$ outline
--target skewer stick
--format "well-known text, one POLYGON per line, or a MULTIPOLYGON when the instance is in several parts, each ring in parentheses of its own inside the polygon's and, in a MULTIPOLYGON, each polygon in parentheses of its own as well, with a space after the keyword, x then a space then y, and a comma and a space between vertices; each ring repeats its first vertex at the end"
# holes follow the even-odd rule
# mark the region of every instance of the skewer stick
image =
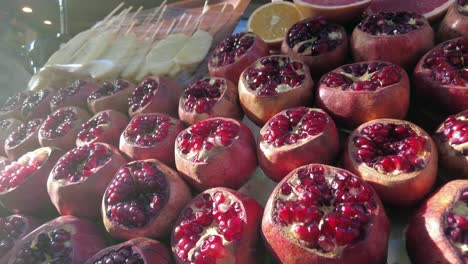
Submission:
POLYGON ((174 19, 166 32, 167 34, 165 35, 168 35, 172 34, 172 33, 177 21, 178 21, 177 17, 176 19, 174 19))
POLYGON ((163 9, 159 15, 155 24, 158 25, 157 29, 153 33, 151 37, 152 42, 158 33, 163 24, 161 21, 163 16, 167 9, 167 5, 164 5, 163 9))
POLYGON ((227 6, 228 2, 225 2, 220 12, 216 18, 214 23, 212 23, 212 25, 208 30, 208 32, 212 35, 214 35, 214 31, 213 33, 212 31, 218 24, 220 20, 224 13, 227 6))
POLYGON ((133 27, 135 25, 136 21, 135 19, 138 14, 143 8, 143 6, 140 6, 131 17, 130 20, 130 24, 128 28, 123 35, 125 35, 129 33, 133 27))
POLYGON ((189 14, 187 19, 184 25, 183 30, 185 32, 188 26, 189 22, 192 18, 192 14, 189 14))
POLYGON ((193 28, 192 26, 191 35, 192 35, 199 29, 201 22, 201 20, 202 18, 209 9, 208 2, 208 0, 205 0, 204 5, 202 11, 198 17, 197 18, 195 22, 193 28))
POLYGON ((104 24, 119 10, 124 6, 124 3, 122 2, 114 8, 105 18, 94 25, 93 28, 96 28, 104 24))

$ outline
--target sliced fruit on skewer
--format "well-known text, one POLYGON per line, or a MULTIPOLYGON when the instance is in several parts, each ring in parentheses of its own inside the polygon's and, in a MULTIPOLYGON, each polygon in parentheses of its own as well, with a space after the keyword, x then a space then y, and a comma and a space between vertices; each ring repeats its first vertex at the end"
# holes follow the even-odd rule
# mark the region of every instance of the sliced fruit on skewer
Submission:
POLYGON ((138 41, 132 56, 129 60, 120 74, 121 78, 135 80, 138 73, 145 61, 145 59, 153 44, 153 41, 150 39, 143 39, 145 40, 138 41))

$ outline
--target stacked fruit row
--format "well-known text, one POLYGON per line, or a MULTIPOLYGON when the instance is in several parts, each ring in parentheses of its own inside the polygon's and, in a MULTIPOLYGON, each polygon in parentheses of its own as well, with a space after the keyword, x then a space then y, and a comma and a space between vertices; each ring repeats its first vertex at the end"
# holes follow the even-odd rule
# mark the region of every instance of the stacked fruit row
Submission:
MULTIPOLYGON (((268 45, 252 32, 231 35, 215 48, 208 62, 211 77, 198 80, 184 90, 175 82, 165 77, 149 77, 136 86, 124 80, 101 83, 94 80, 81 80, 59 90, 45 89, 38 92, 21 92, 9 98, 0 109, 4 158, 0 165, 0 201, 5 208, 16 214, 0 219, 0 263, 169 263, 173 257, 179 263, 259 263, 262 257, 261 234, 269 252, 281 263, 380 263, 386 262, 389 233, 389 221, 382 203, 403 207, 417 204, 430 193, 434 185, 440 164, 456 178, 468 178, 468 67, 468 37, 451 39, 434 47, 432 28, 423 17, 412 13, 399 12, 370 15, 354 29, 351 48, 356 63, 344 65, 348 47, 347 33, 341 27, 322 18, 306 19, 293 25, 285 38, 281 55, 269 55, 268 45), (410 79, 407 73, 416 64, 412 76, 417 94, 442 108, 447 117, 432 137, 417 125, 404 120, 410 105, 410 79), (236 191, 252 177, 257 166, 277 184, 264 208, 253 199, 236 191), (104 233, 89 220, 102 223, 110 236, 123 243, 107 248, 104 233), (405 57, 391 51, 392 45, 409 42, 413 48, 405 57), (244 114, 261 128, 257 142, 251 130, 241 120, 244 114), (341 148, 337 126, 353 130, 341 148), (39 221, 25 215, 43 218, 57 214, 63 215, 36 228, 39 221), (388 52, 378 54, 365 45, 386 46, 388 52), (342 168, 333 167, 341 151, 342 168), (172 257, 165 245, 155 240, 171 243, 172 257), (320 108, 308 108, 313 104, 320 108)), ((424 204, 411 221, 407 234, 409 254, 416 263, 426 263, 425 258, 441 263, 466 263, 468 239, 468 181, 451 181, 424 204)))

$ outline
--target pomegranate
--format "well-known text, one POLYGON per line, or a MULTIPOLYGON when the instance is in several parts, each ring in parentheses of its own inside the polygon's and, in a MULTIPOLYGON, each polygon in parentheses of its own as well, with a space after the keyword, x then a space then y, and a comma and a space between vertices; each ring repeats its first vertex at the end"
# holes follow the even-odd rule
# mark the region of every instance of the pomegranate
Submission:
POLYGON ((180 211, 191 198, 190 190, 186 184, 173 169, 154 159, 141 160, 134 161, 122 166, 117 172, 107 188, 104 195, 102 203, 102 213, 105 227, 112 237, 123 239, 129 239, 139 237, 158 238, 162 238, 169 234, 172 225, 180 211))
POLYGON ((410 220, 406 233, 406 245, 408 253, 413 263, 463 264, 468 262, 468 255, 466 248, 468 245, 468 185, 468 180, 457 180, 449 182, 445 185, 421 206, 417 213, 410 220))
POLYGON ((218 45, 214 50, 208 60, 208 69, 211 76, 216 77, 224 78, 230 81, 236 85, 238 84, 241 73, 256 60, 269 54, 269 49, 267 44, 262 39, 251 32, 241 32, 236 34, 235 34, 228 37, 218 44, 218 45))
POLYGON ((4 103, 0 107, 0 120, 11 118, 20 119, 22 118, 21 113, 21 108, 25 99, 31 94, 29 91, 22 91, 12 96, 7 97, 7 98, 4 103))
POLYGON ((181 132, 176 139, 175 150, 175 161, 177 169, 185 180, 194 188, 200 191, 215 187, 224 187, 237 189, 250 179, 257 165, 255 145, 255 140, 249 128, 240 121, 228 118, 217 117, 208 119, 198 122, 181 132))
POLYGON ((348 49, 348 38, 344 28, 337 24, 333 24, 328 22, 325 17, 320 16, 306 19, 298 22, 289 29, 282 43, 281 52, 296 58, 304 62, 308 65, 313 78, 317 78, 323 74, 343 64, 347 55, 348 49))
POLYGON ((4 146, 5 148, 5 152, 11 160, 16 160, 21 156, 26 153, 34 150, 41 147, 38 138, 38 134, 39 128, 43 121, 43 119, 33 119, 22 124, 6 138, 4 146))
POLYGON ((74 147, 77 135, 83 123, 85 123, 90 117, 89 112, 77 107, 64 107, 57 110, 46 118, 39 129, 39 135, 38 135, 41 146, 45 146, 56 147, 65 150, 69 150, 74 147))
POLYGON ((9 216, 0 218, 0 263, 7 263, 10 256, 10 253, 14 247, 22 238, 28 234, 38 226, 38 222, 34 219, 23 215, 14 214, 9 216))
POLYGON ((383 201, 398 206, 406 206, 414 204, 425 196, 431 189, 436 179, 438 158, 436 146, 429 135, 419 127, 407 121, 392 119, 377 119, 361 125, 350 134, 346 143, 343 161, 345 168, 361 177, 373 186, 383 201))
POLYGON ((81 130, 78 132, 76 140, 76 145, 79 146, 95 142, 102 142, 110 144, 114 146, 118 146, 119 140, 120 135, 127 125, 129 121, 128 117, 124 114, 112 109, 108 109, 110 110, 105 110, 98 113, 82 125, 81 130))
POLYGON ((71 215, 96 219, 101 217, 100 210, 101 201, 105 190, 119 168, 126 163, 126 159, 120 154, 118 150, 110 145, 103 143, 91 143, 72 149, 60 158, 51 171, 50 175, 47 182, 47 189, 52 202, 61 215, 71 215))
POLYGON ((288 56, 280 55, 272 55, 258 60, 250 66, 243 72, 239 81, 239 93, 241 105, 248 118, 258 125, 262 126, 274 115, 288 108, 312 104, 313 88, 313 81, 310 75, 308 66, 298 60, 288 56))
POLYGON ((444 108, 451 113, 456 113, 468 109, 468 37, 463 37, 444 42, 435 47, 422 57, 414 70, 413 79, 415 85, 415 89, 419 97, 430 101, 431 104, 436 104, 444 108))
POLYGON ((184 208, 174 226, 172 233, 171 240, 172 250, 176 259, 177 263, 191 264, 214 263, 237 263, 248 264, 261 263, 259 260, 259 253, 255 251, 256 246, 259 240, 258 230, 260 226, 262 208, 255 200, 236 191, 220 187, 210 189, 203 192, 196 197, 184 208))
POLYGON ((189 124, 193 124, 202 120, 213 117, 227 117, 242 120, 243 113, 239 104, 238 89, 231 81, 223 78, 212 77, 208 77, 197 81, 190 85, 184 92, 180 98, 179 103, 179 116, 181 120, 189 124))
POLYGON ((359 23, 355 28, 352 34, 351 41, 351 49, 355 61, 372 61, 379 60, 394 63, 399 65, 407 70, 413 69, 414 66, 425 53, 434 46, 434 32, 426 19, 422 16, 415 13, 401 12, 381 12, 369 16, 359 23))
POLYGON ((379 118, 390 118, 403 119, 406 115, 408 111, 410 98, 410 83, 407 73, 399 66, 391 63, 376 61, 364 62, 345 65, 338 68, 323 76, 320 81, 318 86, 316 100, 316 105, 326 111, 342 126, 354 128, 368 121, 379 118))
POLYGON ((468 0, 458 0, 450 6, 445 16, 440 25, 438 30, 437 35, 439 41, 446 41, 455 38, 465 36, 463 37, 468 37, 468 0))
POLYGON ((326 264, 331 263, 386 263, 387 257, 387 249, 390 227, 383 205, 372 187, 354 175, 345 170, 321 164, 311 164, 295 169, 290 173, 276 186, 267 203, 262 220, 262 233, 267 245, 279 262, 288 264, 301 263, 313 264, 318 263, 326 264))
POLYGON ((128 111, 128 98, 132 93, 134 91, 135 85, 129 81, 123 80, 116 80, 112 82, 106 82, 96 89, 87 99, 88 107, 92 113, 98 114, 97 113, 108 109, 112 109, 126 114, 128 111))
POLYGON ((9 260, 8 264, 33 263, 56 263, 81 264, 107 245, 106 244, 102 231, 91 222, 77 218, 73 216, 62 216, 46 223, 36 229, 21 240, 14 249, 9 260))
POLYGON ((77 80, 67 87, 59 89, 50 102, 51 113, 55 111, 60 108, 70 106, 74 106, 79 107, 85 109, 87 108, 87 98, 92 92, 98 88, 98 84, 93 80, 77 80))
POLYGON ((95 255, 85 262, 85 264, 95 264, 118 263, 152 264, 167 264, 171 263, 171 258, 168 250, 165 245, 155 240, 141 237, 133 239, 104 249, 95 254, 95 255))
POLYGON ((154 113, 158 112, 167 114, 172 116, 177 117, 178 101, 181 94, 182 90, 178 83, 166 77, 146 77, 135 89, 128 99, 128 102, 130 107, 128 112, 131 117, 144 113, 154 113))
POLYGON ((297 167, 311 163, 331 163, 338 153, 339 145, 338 131, 331 117, 322 110, 303 107, 298 107, 285 110, 272 117, 260 131, 257 146, 257 152, 260 166, 265 174, 272 179, 277 182, 281 181, 287 174, 297 167))
POLYGON ((24 100, 20 111, 21 113, 21 118, 24 120, 28 120, 38 118, 45 118, 50 112, 50 103, 55 93, 56 92, 52 90, 47 88, 36 92, 32 93, 24 100))
POLYGON ((43 147, 27 153, 22 156, 18 160, 13 162, 0 171, 0 201, 5 208, 16 213, 21 213, 39 215, 46 215, 50 212, 54 211, 53 206, 48 195, 46 185, 47 179, 52 168, 60 157, 63 155, 63 151, 47 147, 43 147))
POLYGON ((174 150, 176 136, 185 128, 181 121, 164 114, 158 113, 150 113, 136 116, 132 119, 121 135, 119 149, 133 160, 142 159, 149 159, 154 158, 172 167, 175 167, 174 150))
POLYGON ((433 137, 438 149, 440 163, 450 174, 454 178, 468 178, 468 109, 458 114, 449 116, 438 128, 433 137))
POLYGON ((11 133, 12 133, 18 129, 18 127, 22 125, 22 123, 20 120, 12 118, 7 118, 9 119, 1 120, 0 123, 0 153, 1 157, 6 155, 5 148, 5 142, 11 133))
POLYGON ((371 0, 340 0, 336 1, 322 0, 294 0, 294 2, 299 9, 302 13, 304 17, 309 17, 311 18, 320 16, 324 16, 331 21, 343 24, 349 23, 353 21, 361 15, 371 2, 371 0))

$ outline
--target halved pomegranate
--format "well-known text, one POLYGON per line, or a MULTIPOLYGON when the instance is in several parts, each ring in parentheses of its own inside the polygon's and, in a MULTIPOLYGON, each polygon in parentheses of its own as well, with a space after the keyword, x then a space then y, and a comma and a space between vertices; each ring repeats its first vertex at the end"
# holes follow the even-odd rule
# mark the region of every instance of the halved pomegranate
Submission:
POLYGON ((10 119, 1 120, 0 123, 0 156, 6 156, 5 147, 5 142, 11 133, 12 133, 18 129, 18 127, 22 125, 22 123, 20 120, 12 118, 8 118, 10 119))
POLYGON ((47 88, 40 91, 30 94, 23 102, 21 109, 21 118, 24 120, 28 120, 38 118, 45 118, 50 112, 51 114, 50 107, 50 103, 56 92, 52 90, 47 88))
POLYGON ((259 263, 260 254, 255 249, 259 240, 258 230, 260 225, 261 219, 262 208, 255 200, 236 191, 225 188, 213 188, 203 192, 196 197, 184 208, 175 224, 172 232, 171 241, 172 250, 176 259, 177 263, 197 264, 206 263, 237 263, 250 264, 259 263))
POLYGON ((128 239, 140 237, 157 238, 163 238, 169 233, 173 223, 184 206, 190 201, 191 197, 190 189, 183 180, 179 177, 178 173, 162 163, 154 159, 142 160, 134 161, 122 166, 117 172, 107 188, 102 201, 102 213, 105 227, 111 236, 122 239, 128 239))
POLYGON ((21 215, 16 214, 0 218, 0 263, 7 263, 11 252, 14 247, 22 238, 28 234, 38 226, 38 221, 32 218, 21 215))
POLYGON ((212 53, 208 61, 208 69, 212 77, 218 77, 227 79, 237 86, 241 73, 256 60, 269 54, 269 49, 267 44, 262 39, 251 32, 241 32, 236 34, 235 34, 228 37, 218 44, 212 53))
POLYGON ((250 130, 246 125, 239 121, 234 119, 217 117, 208 119, 198 122, 181 132, 176 139, 175 150, 175 161, 177 169, 183 178, 194 188, 200 191, 215 187, 225 187, 235 189, 239 188, 250 179, 257 166, 257 160, 255 146, 255 140, 250 130))
POLYGON ((305 64, 298 60, 288 56, 280 55, 272 55, 258 60, 247 68, 243 72, 239 81, 239 93, 241 105, 248 118, 258 125, 262 126, 274 115, 288 108, 299 106, 311 105, 313 94, 313 81, 311 78, 309 68, 305 64))
POLYGON ((13 212, 46 216, 50 212, 55 211, 48 195, 46 185, 49 174, 52 168, 58 160, 63 155, 63 151, 47 147, 43 147, 27 153, 15 161, 5 167, 0 173, 0 200, 3 206, 13 212))
POLYGON ((208 77, 196 81, 187 88, 179 99, 179 116, 181 120, 189 124, 193 124, 199 121, 213 117, 227 117, 242 120, 243 113, 239 103, 238 88, 230 81, 224 78, 208 77))
POLYGON ((126 114, 128 113, 128 98, 132 93, 134 91, 135 85, 129 81, 123 80, 116 80, 112 82, 106 82, 99 87, 89 96, 87 100, 89 109, 92 113, 97 114, 97 113, 108 109, 112 109, 120 112, 126 114))
POLYGON ((378 196, 372 187, 356 176, 345 170, 321 164, 310 164, 296 169, 286 176, 276 187, 268 200, 264 213, 262 223, 262 232, 267 245, 279 262, 288 264, 303 263, 313 264, 320 263, 386 263, 390 224, 383 206, 378 196))
POLYGON ((174 148, 176 137, 184 128, 183 123, 179 120, 164 114, 158 113, 150 113, 136 116, 132 119, 121 135, 119 149, 133 160, 144 159, 156 159, 171 167, 175 167, 174 152, 174 148))
POLYGON ((164 113, 177 118, 178 106, 178 101, 182 91, 182 89, 178 83, 166 77, 148 77, 138 85, 128 99, 128 102, 130 107, 128 111, 130 117, 133 117, 139 114, 146 113, 164 113))
POLYGON ((363 124, 351 133, 346 143, 343 161, 345 168, 361 177, 373 186, 383 201, 387 203, 402 206, 412 205, 423 198, 432 188, 436 179, 438 158, 436 146, 430 136, 423 130, 414 124, 407 121, 392 119, 377 119, 363 124))
POLYGON ((58 212, 62 215, 72 215, 80 217, 97 218, 101 218, 100 209, 103 195, 112 178, 119 168, 127 162, 117 149, 105 143, 91 143, 72 149, 60 158, 51 171, 47 183, 47 189, 51 200, 58 212))
POLYGON ((39 227, 22 239, 14 249, 9 260, 8 264, 39 263, 56 263, 81 264, 106 246, 105 239, 103 233, 94 223, 71 216, 61 216, 50 221, 39 227))
POLYGON ((337 128, 331 117, 322 110, 303 107, 298 107, 285 110, 273 116, 261 130, 258 138, 257 151, 260 166, 265 174, 272 179, 277 182, 281 181, 287 174, 298 167, 311 163, 331 163, 335 158, 339 150, 339 141, 337 128))
POLYGON ((433 137, 438 149, 439 159, 441 165, 451 174, 448 175, 454 178, 468 178, 468 109, 462 112, 448 117, 438 128, 433 137))
POLYGON ((87 108, 87 99, 90 94, 98 88, 98 84, 96 81, 89 79, 91 80, 78 80, 74 82, 68 87, 60 88, 57 92, 53 97, 50 103, 51 112, 55 112, 59 108, 70 106, 74 106, 79 107, 85 109, 87 108))
POLYGON ((77 107, 65 107, 57 110, 48 116, 42 124, 39 130, 39 135, 38 135, 40 144, 45 147, 47 146, 59 148, 66 151, 75 147, 76 137, 81 128, 82 124, 86 122, 90 117, 89 112, 77 107))
POLYGON ((451 5, 448 10, 445 16, 440 25, 437 33, 437 37, 439 41, 446 41, 455 38, 468 36, 468 0, 458 0, 451 5))
POLYGON ((401 12, 389 13, 381 12, 379 13, 370 15, 357 25, 352 33, 351 42, 351 50, 355 61, 385 61, 397 64, 407 70, 413 69, 414 66, 418 61, 420 57, 434 46, 434 32, 425 17, 415 13, 401 12))
POLYGON ((411 219, 406 232, 406 245, 408 254, 414 263, 464 264, 468 262, 468 253, 466 249, 468 245, 468 180, 456 180, 448 183, 444 186, 421 206, 417 213, 411 219))
POLYGON ((418 94, 419 98, 424 98, 430 101, 431 106, 435 104, 444 107, 448 112, 455 113, 468 109, 468 37, 463 37, 444 42, 435 47, 422 57, 416 67, 413 74, 413 80, 415 85, 415 89, 418 94))
POLYGON ((296 58, 304 62, 309 67, 311 75, 315 78, 319 77, 323 74, 343 64, 347 55, 348 49, 348 38, 345 29, 341 26, 337 24, 333 24, 328 22, 325 17, 320 16, 305 19, 294 24, 288 31, 281 46, 281 52, 296 58))
POLYGON ((95 254, 95 255, 86 261, 85 264, 99 264, 116 263, 153 264, 167 264, 171 263, 171 258, 168 250, 165 245, 158 241, 142 237, 140 238, 135 238, 127 241, 104 249, 95 254))
POLYGON ((81 126, 81 130, 78 132, 76 140, 76 145, 79 146, 95 142, 102 142, 110 144, 114 146, 118 146, 119 142, 119 138, 122 132, 128 124, 129 120, 127 115, 112 109, 99 112, 81 126))
POLYGON ((11 160, 16 160, 21 156, 26 153, 34 150, 41 147, 38 138, 38 134, 39 128, 44 120, 42 119, 33 119, 22 124, 6 138, 4 146, 5 148, 5 152, 11 160))
POLYGON ((11 118, 20 119, 22 118, 21 114, 21 110, 24 100, 32 93, 29 91, 21 91, 14 95, 8 97, 0 108, 0 120, 11 118))
POLYGON ((356 127, 368 121, 379 118, 388 118, 403 119, 406 115, 408 111, 410 100, 410 82, 407 74, 400 66, 386 62, 373 61, 350 64, 342 66, 323 76, 320 81, 318 86, 316 100, 316 105, 326 111, 341 125, 348 127, 356 127))

